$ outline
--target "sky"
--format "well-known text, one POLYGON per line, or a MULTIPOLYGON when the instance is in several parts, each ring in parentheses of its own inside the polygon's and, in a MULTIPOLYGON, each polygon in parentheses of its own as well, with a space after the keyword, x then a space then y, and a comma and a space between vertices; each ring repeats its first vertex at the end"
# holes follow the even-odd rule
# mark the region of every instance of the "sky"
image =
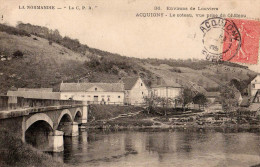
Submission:
MULTIPOLYGON (((231 0, 198 0, 200 1, 190 0, 183 1, 179 0, 163 0, 165 1, 156 0, 59 0, 54 1, 48 0, 0 0, 0 19, 0 23, 6 23, 12 25, 16 25, 18 21, 47 27, 53 29, 58 29, 62 36, 68 36, 75 39, 79 39, 80 42, 89 46, 114 53, 118 53, 125 56, 143 58, 163 58, 186 59, 190 58, 205 59, 205 55, 201 54, 204 47, 202 42, 203 34, 200 28, 200 24, 208 17, 196 17, 196 14, 214 14, 229 13, 246 14, 247 18, 254 19, 260 17, 260 1, 256 0, 243 0, 239 1, 231 0), (54 10, 18 9, 24 6, 30 5, 53 5, 57 8, 64 8, 59 10, 54 10), (135 17, 139 13, 164 13, 164 17, 135 17), (185 7, 187 8, 194 7, 196 11, 170 10, 166 10, 169 7, 185 7), (74 7, 79 6, 92 7, 92 10, 69 10, 69 6, 74 7), (193 18, 181 17, 170 17, 170 15, 183 13, 188 14, 193 14, 193 18), (218 8, 218 11, 210 10, 206 11, 198 10, 198 7, 203 8, 218 8), (160 10, 154 10, 155 6, 160 6, 160 10)), ((251 67, 258 69, 259 65, 251 67)))

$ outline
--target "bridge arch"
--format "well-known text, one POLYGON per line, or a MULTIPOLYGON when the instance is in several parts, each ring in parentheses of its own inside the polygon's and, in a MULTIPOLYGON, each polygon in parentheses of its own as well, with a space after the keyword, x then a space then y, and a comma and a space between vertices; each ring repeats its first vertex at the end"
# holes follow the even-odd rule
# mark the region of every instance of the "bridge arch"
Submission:
POLYGON ((50 143, 49 136, 53 130, 53 122, 50 118, 50 117, 43 113, 37 113, 39 114, 35 114, 28 119, 25 123, 25 129, 24 134, 26 143, 30 144, 35 147, 43 151, 49 151, 50 149, 50 143))
POLYGON ((75 123, 76 122, 81 123, 83 114, 81 109, 79 108, 76 109, 73 119, 75 123))
POLYGON ((67 121, 73 122, 73 118, 71 112, 67 109, 66 109, 62 111, 58 119, 57 124, 58 126, 60 124, 61 120, 65 117, 69 120, 67 121))
POLYGON ((53 130, 53 122, 49 116, 43 113, 37 113, 39 114, 35 114, 31 116, 27 121, 26 119, 25 131, 34 123, 38 121, 44 121, 48 123, 53 130))
POLYGON ((64 136, 74 136, 78 135, 78 124, 73 122, 73 117, 71 113, 68 109, 66 109, 62 111, 58 119, 57 126, 57 130, 62 131, 64 132, 64 136))

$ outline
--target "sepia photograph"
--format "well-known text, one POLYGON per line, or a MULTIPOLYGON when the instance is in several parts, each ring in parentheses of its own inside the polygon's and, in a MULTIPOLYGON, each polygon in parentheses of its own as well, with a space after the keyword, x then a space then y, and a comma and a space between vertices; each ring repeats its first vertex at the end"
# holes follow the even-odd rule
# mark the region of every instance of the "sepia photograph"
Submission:
POLYGON ((260 0, 102 0, 0 0, 0 167, 260 167, 260 59, 260 0))

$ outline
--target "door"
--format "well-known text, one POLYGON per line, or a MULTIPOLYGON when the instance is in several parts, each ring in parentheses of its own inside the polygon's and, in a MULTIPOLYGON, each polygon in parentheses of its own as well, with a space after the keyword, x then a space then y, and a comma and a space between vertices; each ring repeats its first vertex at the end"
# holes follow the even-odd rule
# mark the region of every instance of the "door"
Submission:
POLYGON ((94 96, 94 104, 98 104, 98 96, 94 96))

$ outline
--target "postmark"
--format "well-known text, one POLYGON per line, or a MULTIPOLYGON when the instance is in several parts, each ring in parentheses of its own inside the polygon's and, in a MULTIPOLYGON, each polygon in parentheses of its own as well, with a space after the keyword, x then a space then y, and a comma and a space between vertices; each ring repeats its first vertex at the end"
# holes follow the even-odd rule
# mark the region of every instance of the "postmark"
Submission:
POLYGON ((225 59, 227 61, 228 61, 234 58, 237 54, 238 53, 241 46, 241 36, 235 23, 231 20, 218 17, 213 17, 215 18, 210 18, 206 20, 201 23, 200 28, 203 33, 203 38, 202 40, 204 48, 202 52, 206 57, 207 60, 217 61, 221 61, 225 59))
POLYGON ((259 48, 260 26, 260 22, 254 20, 250 20, 232 19, 227 18, 213 17, 215 18, 210 18, 206 20, 201 23, 200 28, 203 33, 203 38, 202 40, 204 48, 202 52, 206 57, 207 60, 218 61, 228 61, 242 63, 253 64, 257 64, 258 60, 259 48))

